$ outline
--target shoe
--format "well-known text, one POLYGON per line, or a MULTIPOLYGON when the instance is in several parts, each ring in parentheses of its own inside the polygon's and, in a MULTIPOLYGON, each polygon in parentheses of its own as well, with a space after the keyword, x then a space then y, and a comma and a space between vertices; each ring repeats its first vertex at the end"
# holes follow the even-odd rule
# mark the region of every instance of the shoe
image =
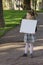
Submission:
POLYGON ((30 58, 33 58, 33 54, 30 54, 30 58))
POLYGON ((23 57, 27 57, 27 54, 23 54, 23 57))

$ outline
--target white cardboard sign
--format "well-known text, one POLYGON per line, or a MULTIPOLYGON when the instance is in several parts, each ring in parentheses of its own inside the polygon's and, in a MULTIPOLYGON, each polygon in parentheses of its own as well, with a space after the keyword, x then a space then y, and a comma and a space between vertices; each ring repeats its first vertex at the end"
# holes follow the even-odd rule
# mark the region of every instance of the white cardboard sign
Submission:
POLYGON ((24 33, 35 34, 36 24, 37 26, 37 20, 34 20, 22 19, 20 30, 20 33, 24 33))

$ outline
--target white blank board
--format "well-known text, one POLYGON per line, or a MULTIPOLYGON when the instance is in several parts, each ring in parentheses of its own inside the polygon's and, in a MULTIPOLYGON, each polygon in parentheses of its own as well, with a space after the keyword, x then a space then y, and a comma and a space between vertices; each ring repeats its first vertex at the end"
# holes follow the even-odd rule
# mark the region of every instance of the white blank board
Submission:
POLYGON ((24 33, 35 34, 36 24, 37 26, 37 20, 32 20, 22 19, 20 30, 20 33, 24 33))

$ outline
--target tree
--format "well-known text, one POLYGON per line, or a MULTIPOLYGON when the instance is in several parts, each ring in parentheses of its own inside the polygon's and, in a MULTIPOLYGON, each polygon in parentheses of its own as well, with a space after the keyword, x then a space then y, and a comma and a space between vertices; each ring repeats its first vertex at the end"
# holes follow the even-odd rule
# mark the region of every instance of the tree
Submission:
POLYGON ((5 0, 7 4, 6 6, 8 6, 11 11, 12 7, 12 0, 5 0))
POLYGON ((31 0, 32 2, 33 9, 36 10, 37 0, 31 0))
POLYGON ((3 11, 2 0, 0 0, 0 27, 4 27, 5 25, 4 19, 3 16, 3 11))
POLYGON ((14 0, 12 0, 11 5, 11 6, 14 11, 14 0))
POLYGON ((30 4, 31 0, 24 0, 23 3, 23 8, 26 9, 31 9, 31 5, 30 4))
POLYGON ((34 3, 34 8, 36 11, 37 0, 35 0, 34 3))
POLYGON ((10 10, 14 10, 14 4, 15 0, 6 0, 6 3, 8 3, 8 6, 10 10))

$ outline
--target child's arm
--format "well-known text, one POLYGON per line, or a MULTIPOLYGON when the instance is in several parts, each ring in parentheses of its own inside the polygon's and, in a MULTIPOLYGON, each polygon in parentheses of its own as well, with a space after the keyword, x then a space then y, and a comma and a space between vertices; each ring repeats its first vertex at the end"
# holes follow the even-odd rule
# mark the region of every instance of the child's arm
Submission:
POLYGON ((35 31, 36 33, 37 31, 37 25, 35 31))

